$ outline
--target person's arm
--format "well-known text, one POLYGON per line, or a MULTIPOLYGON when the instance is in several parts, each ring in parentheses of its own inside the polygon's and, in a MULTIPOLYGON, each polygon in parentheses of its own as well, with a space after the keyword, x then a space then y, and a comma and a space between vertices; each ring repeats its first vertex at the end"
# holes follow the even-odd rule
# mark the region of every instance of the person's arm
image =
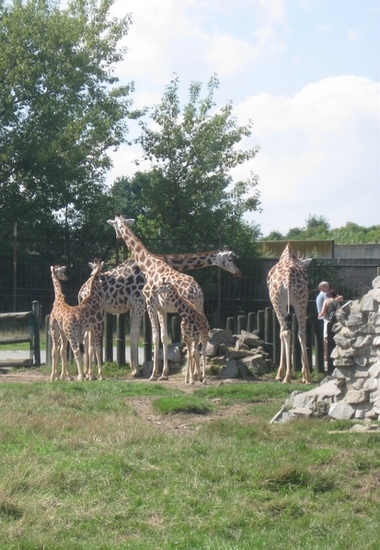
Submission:
POLYGON ((327 308, 328 302, 330 300, 325 300, 323 304, 322 308, 318 316, 318 318, 324 318, 327 312, 327 308))

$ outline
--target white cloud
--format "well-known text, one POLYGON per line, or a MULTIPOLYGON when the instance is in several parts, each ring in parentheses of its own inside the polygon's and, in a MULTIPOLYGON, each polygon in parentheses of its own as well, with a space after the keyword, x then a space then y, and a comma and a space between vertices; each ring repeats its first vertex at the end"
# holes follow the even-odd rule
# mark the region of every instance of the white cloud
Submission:
MULTIPOLYGON (((378 109, 379 85, 368 79, 350 76, 342 76, 322 80, 306 86, 292 98, 282 96, 274 97, 266 93, 251 97, 236 107, 235 112, 241 124, 252 118, 255 124, 250 145, 258 143, 262 150, 245 170, 247 176, 249 169, 259 175, 263 214, 253 216, 254 220, 262 225, 264 234, 275 228, 285 233, 290 227, 303 226, 309 214, 323 215, 329 219, 333 227, 338 227, 352 220, 365 226, 380 223, 380 201, 378 135, 379 130, 378 109)), ((239 176, 243 177, 241 170, 239 176)))
POLYGON ((258 50, 250 46, 248 43, 225 34, 226 35, 216 35, 211 40, 211 45, 206 55, 207 59, 210 63, 214 72, 217 72, 219 76, 231 75, 245 68, 248 62, 258 56, 258 50))

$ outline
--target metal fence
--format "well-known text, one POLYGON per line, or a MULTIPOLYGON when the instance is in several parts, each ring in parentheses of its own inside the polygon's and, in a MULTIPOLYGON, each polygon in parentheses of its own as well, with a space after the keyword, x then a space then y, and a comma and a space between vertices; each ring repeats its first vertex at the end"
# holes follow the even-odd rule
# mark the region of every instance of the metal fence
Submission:
MULTIPOLYGON (((272 266, 276 263, 277 259, 264 259, 248 260, 240 259, 236 261, 243 274, 239 279, 223 271, 219 277, 217 268, 210 268, 189 272, 199 283, 204 291, 205 303, 205 311, 212 327, 225 326, 227 317, 236 317, 261 310, 271 306, 266 283, 267 274, 272 266)), ((20 262, 17 267, 17 273, 15 278, 12 262, 3 262, 0 274, 0 312, 27 311, 33 301, 39 301, 41 308, 41 323, 50 312, 54 299, 49 264, 32 255, 27 262, 20 262)), ((363 295, 372 287, 372 281, 377 275, 378 260, 360 262, 339 260, 313 261, 308 269, 310 296, 310 301, 314 300, 318 292, 317 287, 320 280, 326 280, 347 299, 354 299, 363 295)), ((69 280, 62 285, 67 303, 76 305, 78 290, 91 274, 87 263, 70 264, 67 269, 69 280)))

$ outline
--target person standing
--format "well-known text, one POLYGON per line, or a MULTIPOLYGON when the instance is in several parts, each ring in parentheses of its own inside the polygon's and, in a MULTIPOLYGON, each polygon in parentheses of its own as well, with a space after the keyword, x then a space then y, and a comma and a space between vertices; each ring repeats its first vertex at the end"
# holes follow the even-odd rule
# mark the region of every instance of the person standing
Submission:
POLYGON ((327 295, 330 289, 329 284, 328 282, 324 281, 323 281, 318 284, 319 293, 316 298, 316 303, 317 311, 318 315, 319 315, 322 309, 324 301, 327 299, 327 295))
POLYGON ((332 312, 334 312, 340 308, 340 301, 343 300, 343 296, 338 295, 334 289, 330 289, 327 294, 327 298, 323 302, 323 304, 318 316, 319 319, 323 319, 324 324, 323 329, 324 356, 324 364, 325 370, 328 370, 329 353, 328 349, 329 327, 332 321, 330 317, 332 312))

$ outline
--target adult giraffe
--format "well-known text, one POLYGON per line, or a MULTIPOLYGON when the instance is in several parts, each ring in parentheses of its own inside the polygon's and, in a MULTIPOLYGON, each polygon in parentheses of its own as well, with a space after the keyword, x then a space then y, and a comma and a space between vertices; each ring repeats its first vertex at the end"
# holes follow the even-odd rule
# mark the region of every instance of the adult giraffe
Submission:
MULTIPOLYGON (((104 311, 113 315, 123 314, 131 310, 130 341, 132 376, 138 376, 139 372, 138 349, 138 342, 140 334, 140 329, 145 309, 145 298, 143 294, 146 278, 134 259, 129 258, 113 269, 106 272, 102 272, 100 276, 101 288, 101 300, 104 311)), ((168 265, 180 272, 215 266, 231 273, 236 277, 241 276, 241 272, 233 261, 233 253, 229 251, 212 251, 187 254, 159 255, 168 265)), ((79 303, 88 295, 90 279, 84 283, 79 292, 78 299, 79 303)))
POLYGON ((165 283, 173 284, 180 296, 189 301, 198 311, 203 312, 203 293, 201 287, 191 276, 177 271, 170 267, 163 259, 149 251, 131 230, 129 226, 135 220, 126 220, 121 216, 115 216, 115 220, 108 220, 108 223, 114 227, 117 237, 122 238, 125 242, 146 280, 143 290, 147 310, 152 326, 152 336, 154 353, 153 362, 153 370, 150 380, 156 379, 158 375, 158 357, 160 333, 163 349, 163 371, 160 379, 167 379, 169 371, 167 349, 168 345, 167 328, 167 313, 175 313, 176 309, 166 294, 157 295, 155 291, 165 283))
POLYGON ((311 259, 302 260, 298 258, 288 242, 281 256, 278 263, 274 265, 268 273, 267 282, 270 299, 280 324, 280 332, 281 346, 280 365, 277 373, 276 380, 282 380, 286 383, 291 383, 291 353, 290 349, 291 339, 291 321, 290 306, 293 306, 298 322, 298 337, 300 342, 302 355, 302 381, 307 384, 311 383, 311 378, 306 347, 306 325, 308 294, 308 278, 306 269, 311 259))

